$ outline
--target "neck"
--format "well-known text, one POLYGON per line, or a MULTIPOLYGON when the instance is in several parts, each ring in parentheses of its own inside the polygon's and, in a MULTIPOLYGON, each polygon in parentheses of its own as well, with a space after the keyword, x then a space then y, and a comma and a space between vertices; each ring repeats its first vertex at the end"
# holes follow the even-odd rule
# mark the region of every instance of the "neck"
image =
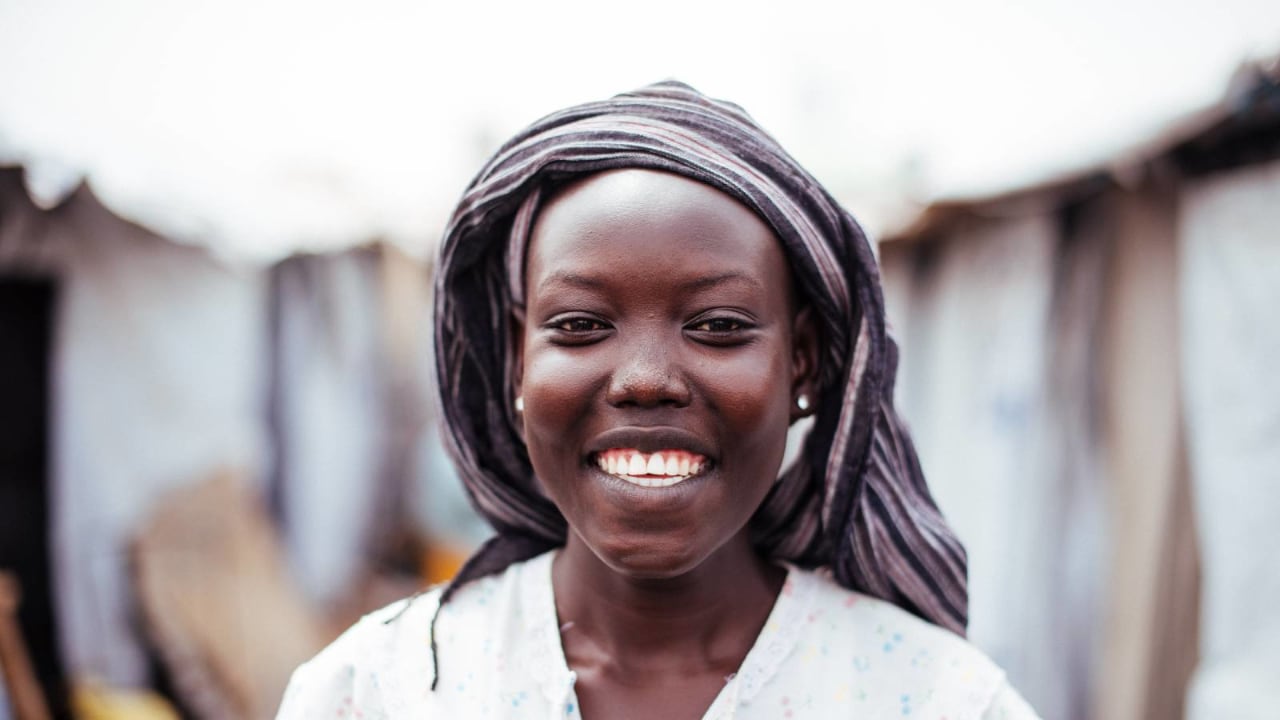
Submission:
POLYGON ((737 668, 765 622, 781 588, 786 571, 763 560, 751 548, 745 529, 688 573, 668 578, 632 578, 607 567, 573 532, 553 565, 553 577, 563 644, 570 666, 578 667, 602 662, 639 668, 651 664, 692 669, 727 666, 730 673, 737 668))

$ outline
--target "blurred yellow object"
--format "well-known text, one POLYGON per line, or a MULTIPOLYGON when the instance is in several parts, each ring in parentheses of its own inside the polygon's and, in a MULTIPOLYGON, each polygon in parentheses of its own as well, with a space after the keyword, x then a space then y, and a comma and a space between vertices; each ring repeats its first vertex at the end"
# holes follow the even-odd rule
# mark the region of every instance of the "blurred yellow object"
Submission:
POLYGON ((180 716, 172 706, 162 698, 148 691, 110 689, 97 681, 74 681, 72 691, 72 708, 76 720, 180 720, 180 716))
POLYGON ((421 575, 428 585, 434 585, 446 582, 454 577, 469 556, 470 552, 440 541, 433 541, 428 543, 425 551, 422 556, 421 575))

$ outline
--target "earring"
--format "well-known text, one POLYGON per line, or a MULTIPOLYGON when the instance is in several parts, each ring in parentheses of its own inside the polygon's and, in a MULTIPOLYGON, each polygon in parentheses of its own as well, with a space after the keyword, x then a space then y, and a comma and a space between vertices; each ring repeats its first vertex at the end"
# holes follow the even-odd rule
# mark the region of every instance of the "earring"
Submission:
POLYGON ((804 411, 808 411, 810 407, 810 402, 806 394, 800 394, 796 400, 796 404, 799 410, 804 411))
POLYGON ((521 413, 524 411, 524 402, 522 396, 517 396, 514 401, 514 405, 516 412, 521 413))

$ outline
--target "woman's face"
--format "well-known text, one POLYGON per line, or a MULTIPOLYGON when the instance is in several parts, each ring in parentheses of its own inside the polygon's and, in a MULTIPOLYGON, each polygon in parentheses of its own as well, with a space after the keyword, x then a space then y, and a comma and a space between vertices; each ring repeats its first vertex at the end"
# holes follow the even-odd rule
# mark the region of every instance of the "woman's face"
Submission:
POLYGON ((635 578, 671 577, 692 570, 741 532, 778 475, 798 392, 809 392, 817 352, 815 334, 807 313, 795 316, 787 264, 778 240, 755 214, 716 189, 672 174, 629 168, 593 176, 561 193, 542 210, 531 237, 526 266, 526 313, 521 334, 522 360, 518 387, 524 399, 523 426, 533 468, 575 534, 608 567, 635 578))

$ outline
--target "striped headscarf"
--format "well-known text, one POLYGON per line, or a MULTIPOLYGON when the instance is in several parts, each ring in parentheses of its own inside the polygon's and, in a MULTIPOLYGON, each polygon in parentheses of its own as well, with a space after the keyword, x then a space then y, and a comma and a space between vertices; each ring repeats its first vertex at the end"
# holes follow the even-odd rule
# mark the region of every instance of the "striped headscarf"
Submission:
POLYGON ((803 302, 812 307, 822 329, 821 375, 814 423, 799 458, 776 483, 749 524, 754 544, 762 555, 812 568, 827 568, 840 585, 889 601, 961 635, 967 622, 966 553, 931 499, 908 434, 891 405, 897 352, 887 333, 878 271, 870 245, 856 221, 737 105, 707 98, 683 83, 664 82, 601 102, 585 104, 549 115, 515 136, 492 157, 467 188, 445 232, 436 281, 436 365, 447 444, 473 503, 498 533, 469 559, 442 597, 442 605, 463 584, 565 543, 567 522, 536 482, 514 409, 511 313, 523 303, 522 274, 524 247, 542 197, 556 187, 589 174, 617 168, 643 168, 671 172, 709 185, 731 196, 763 218, 782 243, 803 302))

